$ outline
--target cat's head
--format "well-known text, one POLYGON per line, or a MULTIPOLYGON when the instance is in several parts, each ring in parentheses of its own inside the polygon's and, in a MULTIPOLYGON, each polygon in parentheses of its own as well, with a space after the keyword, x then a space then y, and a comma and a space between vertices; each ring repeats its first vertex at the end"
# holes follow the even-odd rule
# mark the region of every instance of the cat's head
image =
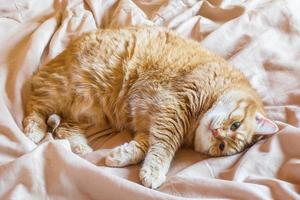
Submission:
POLYGON ((257 97, 245 92, 237 90, 232 90, 224 94, 219 98, 202 118, 196 130, 194 144, 196 152, 197 151, 208 155, 215 156, 231 155, 242 151, 264 135, 273 134, 279 130, 276 124, 264 116, 262 104, 257 99, 257 97))

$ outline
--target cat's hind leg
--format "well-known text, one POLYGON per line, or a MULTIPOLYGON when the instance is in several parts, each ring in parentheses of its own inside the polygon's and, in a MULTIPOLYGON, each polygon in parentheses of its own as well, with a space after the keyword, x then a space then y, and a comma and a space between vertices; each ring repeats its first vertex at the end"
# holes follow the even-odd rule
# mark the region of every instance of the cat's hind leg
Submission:
POLYGON ((39 143, 45 136, 47 130, 46 119, 45 115, 36 111, 32 111, 27 115, 26 115, 23 121, 24 131, 25 135, 31 140, 36 143, 39 143))
POLYGON ((71 149, 74 153, 82 155, 88 153, 92 152, 93 150, 88 144, 88 142, 84 134, 85 130, 86 129, 81 128, 78 123, 70 121, 66 121, 62 120, 62 121, 59 125, 55 130, 54 133, 55 133, 57 138, 62 139, 67 139, 69 142, 70 143, 71 149))
POLYGON ((136 134, 133 140, 129 142, 114 148, 107 156, 105 160, 105 164, 108 166, 115 167, 121 167, 139 163, 139 162, 143 160, 148 149, 148 135, 143 133, 138 133, 140 134, 136 134))

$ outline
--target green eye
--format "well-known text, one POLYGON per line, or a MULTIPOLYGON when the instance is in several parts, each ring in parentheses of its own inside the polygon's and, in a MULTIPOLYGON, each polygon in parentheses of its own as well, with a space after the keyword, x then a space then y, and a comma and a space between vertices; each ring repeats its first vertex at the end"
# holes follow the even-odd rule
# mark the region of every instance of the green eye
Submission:
POLYGON ((222 141, 219 145, 219 149, 222 151, 223 151, 225 147, 225 143, 223 142, 222 141))
POLYGON ((235 122, 231 125, 230 129, 231 131, 235 131, 240 127, 241 123, 239 122, 235 122))

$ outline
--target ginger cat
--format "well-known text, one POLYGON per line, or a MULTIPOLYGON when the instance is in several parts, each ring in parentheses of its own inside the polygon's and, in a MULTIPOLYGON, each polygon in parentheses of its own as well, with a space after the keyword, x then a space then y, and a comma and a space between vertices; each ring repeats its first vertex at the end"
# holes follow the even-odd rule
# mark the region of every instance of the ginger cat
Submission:
POLYGON ((131 27, 124 29, 113 29, 99 30, 84 34, 68 46, 64 51, 48 64, 40 68, 32 79, 31 95, 26 108, 26 116, 23 122, 25 134, 33 141, 37 143, 41 141, 45 135, 47 127, 47 118, 49 125, 54 126, 56 117, 61 117, 60 123, 56 125, 55 132, 58 138, 68 139, 74 153, 84 154, 92 151, 85 138, 85 130, 89 127, 107 123, 121 131, 125 130, 130 131, 134 134, 133 141, 114 148, 106 157, 106 166, 121 167, 138 163, 144 160, 140 173, 140 178, 143 185, 152 188, 157 188, 164 182, 171 162, 176 151, 183 145, 193 146, 196 151, 213 156, 231 155, 242 151, 258 139, 262 135, 275 133, 278 129, 276 125, 266 117, 261 100, 242 73, 228 64, 225 60, 207 51, 196 42, 188 39, 184 39, 169 31, 153 27, 131 27))

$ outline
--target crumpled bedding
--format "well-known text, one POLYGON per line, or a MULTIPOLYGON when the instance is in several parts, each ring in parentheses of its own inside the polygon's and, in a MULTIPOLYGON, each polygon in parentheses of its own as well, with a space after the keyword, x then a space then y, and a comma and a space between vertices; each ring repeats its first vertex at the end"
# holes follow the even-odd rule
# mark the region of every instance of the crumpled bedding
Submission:
POLYGON ((300 2, 293 0, 175 0, 42 0, 0 0, 0 174, 0 199, 145 199, 186 199, 190 198, 239 199, 300 199, 300 42, 300 2), (39 67, 59 54, 71 40, 84 32, 99 28, 121 27, 142 24, 162 26, 173 30, 182 36, 195 39, 202 45, 227 59, 232 64, 243 71, 262 97, 268 114, 281 127, 278 133, 259 142, 244 152, 233 156, 213 158, 206 157, 189 149, 181 149, 177 153, 167 177, 167 181, 157 190, 148 189, 141 185, 138 177, 139 165, 122 168, 109 168, 104 165, 104 157, 111 148, 130 140, 131 136, 127 133, 119 133, 107 127, 90 135, 89 140, 96 151, 81 157, 72 153, 67 140, 54 140, 50 134, 37 146, 23 135, 22 121, 24 114, 24 106, 28 97, 30 77, 39 67))

